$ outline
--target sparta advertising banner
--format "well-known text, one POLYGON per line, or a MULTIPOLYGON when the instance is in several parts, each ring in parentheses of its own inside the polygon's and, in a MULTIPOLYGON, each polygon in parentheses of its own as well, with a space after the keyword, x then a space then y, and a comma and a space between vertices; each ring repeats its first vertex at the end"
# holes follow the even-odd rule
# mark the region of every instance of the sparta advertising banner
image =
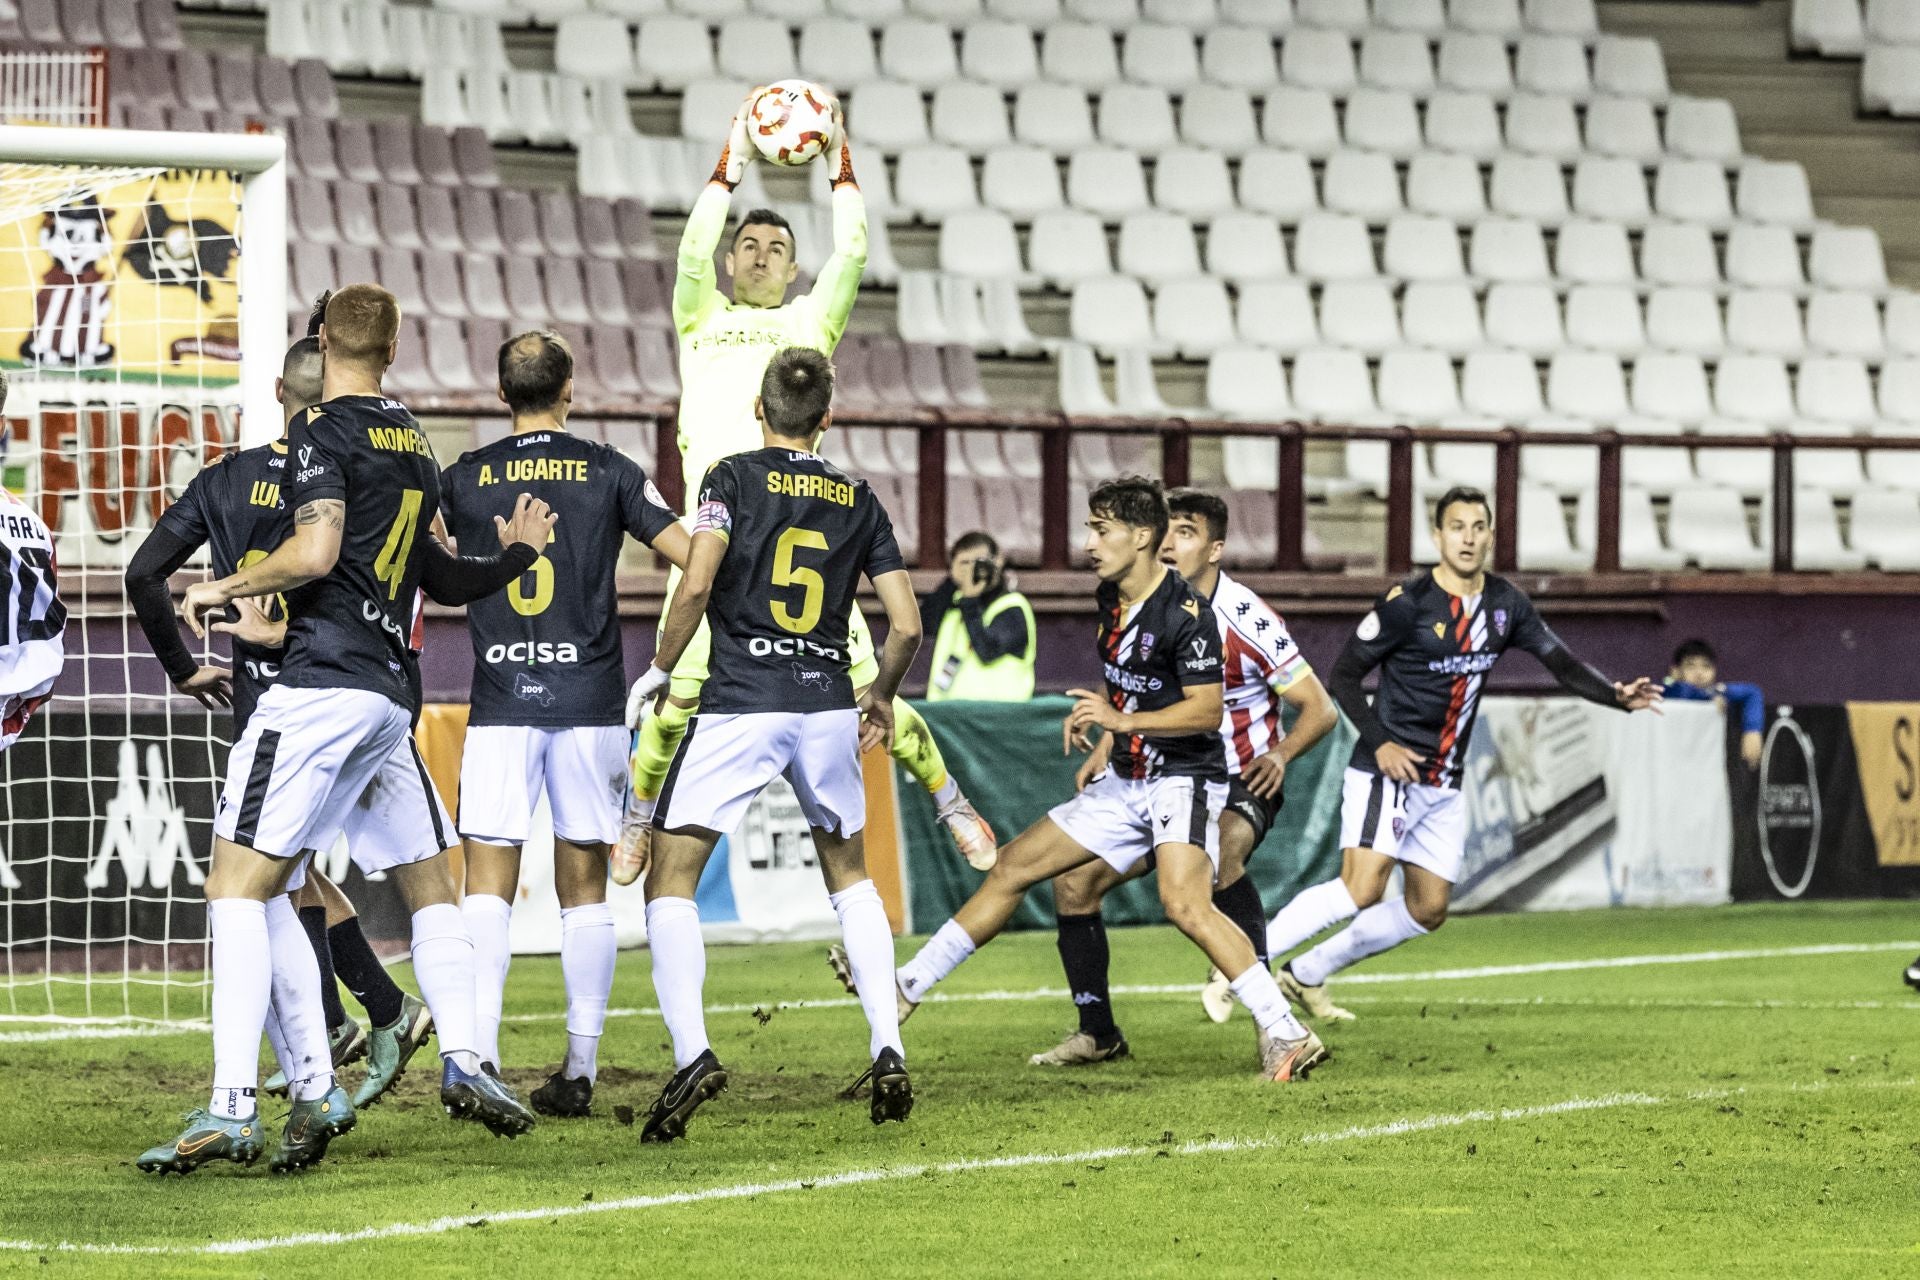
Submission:
POLYGON ((119 566, 135 541, 126 534, 144 529, 201 465, 231 446, 238 436, 238 181, 218 171, 166 171, 95 189, 68 189, 49 183, 49 205, 0 224, 0 361, 14 384, 5 411, 4 483, 32 502, 59 540, 58 555, 65 566, 119 566))

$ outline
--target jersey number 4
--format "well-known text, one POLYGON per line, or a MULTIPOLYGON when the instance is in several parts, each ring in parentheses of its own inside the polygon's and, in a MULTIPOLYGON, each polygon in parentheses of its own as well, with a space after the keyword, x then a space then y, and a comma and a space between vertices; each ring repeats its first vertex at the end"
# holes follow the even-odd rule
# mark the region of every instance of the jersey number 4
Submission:
POLYGON ((817 531, 791 527, 782 533, 776 544, 771 580, 774 586, 782 588, 798 586, 802 589, 801 607, 797 615, 781 600, 771 602, 771 613, 776 624, 791 633, 810 634, 819 622, 824 602, 825 583, 818 570, 794 563, 796 550, 803 549, 826 551, 829 545, 825 535, 817 531))
POLYGON ((63 633, 67 614, 64 604, 58 599, 56 574, 51 553, 45 547, 24 546, 12 550, 0 543, 0 604, 10 602, 17 590, 17 604, 13 612, 13 644, 50 640, 63 633), (36 616, 35 607, 43 579, 49 588, 47 608, 36 616))
POLYGON ((412 546, 417 534, 423 491, 416 489, 402 490, 399 509, 381 551, 374 560, 375 578, 387 585, 390 600, 396 599, 403 584, 412 546))

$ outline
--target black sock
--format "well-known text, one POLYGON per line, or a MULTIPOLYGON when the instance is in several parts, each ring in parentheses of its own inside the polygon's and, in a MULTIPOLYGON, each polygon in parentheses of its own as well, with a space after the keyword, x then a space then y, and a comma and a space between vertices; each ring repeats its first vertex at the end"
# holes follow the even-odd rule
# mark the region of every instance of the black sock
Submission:
POLYGON ((1109 1043, 1120 1034, 1112 1013, 1108 987, 1109 949, 1102 915, 1096 912, 1084 915, 1059 915, 1057 943, 1078 1015, 1080 1030, 1103 1044, 1109 1043))
POLYGON ((340 998, 331 951, 324 906, 317 905, 298 909, 298 916, 307 935, 318 964, 323 1008, 327 1026, 330 1031, 346 1023, 347 1016, 340 998))
POLYGON ((351 917, 327 930, 340 978, 363 1006, 376 1027, 389 1025, 401 1016, 403 992, 392 980, 366 940, 357 917, 351 917))
POLYGON ((1258 890, 1250 876, 1243 874, 1237 881, 1213 894, 1213 905, 1226 915, 1245 933, 1252 944, 1259 962, 1263 967, 1269 964, 1266 936, 1267 924, 1263 905, 1258 890))

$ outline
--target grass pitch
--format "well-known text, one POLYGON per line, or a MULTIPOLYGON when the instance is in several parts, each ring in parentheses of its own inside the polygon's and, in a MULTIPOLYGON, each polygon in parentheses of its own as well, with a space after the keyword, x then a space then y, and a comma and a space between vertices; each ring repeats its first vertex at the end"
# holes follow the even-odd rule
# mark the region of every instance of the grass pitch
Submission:
MULTIPOLYGON (((1073 1024, 1050 934, 1007 935, 964 966, 906 1028, 919 1105, 908 1125, 871 1126, 863 1103, 836 1097, 865 1065, 865 1024, 838 996, 817 944, 709 949, 710 1032, 734 1084, 695 1118, 688 1142, 643 1149, 615 1108, 643 1110, 671 1069, 643 952, 622 956, 593 1119, 549 1122, 515 1143, 442 1116, 426 1060, 315 1169, 289 1179, 217 1164, 184 1179, 140 1176, 130 1160, 204 1098, 209 1050, 204 1032, 125 1027, 112 1038, 46 1040, 54 1024, 14 1018, 0 1026, 0 1274, 133 1276, 595 1276, 1196 1274, 1341 1276, 1914 1275, 1920 1272, 1917 1002, 1897 979, 1920 934, 1911 905, 1874 903, 1466 918, 1355 971, 1333 990, 1361 1019, 1320 1028, 1336 1054, 1306 1085, 1279 1088, 1256 1080, 1251 1021, 1208 1024, 1191 990, 1115 992, 1134 1060, 1066 1071, 1025 1064, 1073 1024)), ((503 1054, 522 1094, 542 1079, 564 1045, 558 961, 516 960, 503 1054)), ((1169 929, 1115 930, 1114 982, 1144 988, 1198 985, 1205 962, 1169 929)))

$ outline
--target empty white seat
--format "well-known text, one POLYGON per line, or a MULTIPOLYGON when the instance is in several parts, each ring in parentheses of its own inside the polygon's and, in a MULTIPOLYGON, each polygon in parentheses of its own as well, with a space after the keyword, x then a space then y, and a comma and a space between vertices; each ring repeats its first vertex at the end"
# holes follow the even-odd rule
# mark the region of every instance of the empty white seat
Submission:
MULTIPOLYGON (((969 81, 951 81, 936 88, 933 96, 930 133, 933 139, 976 154, 982 154, 1009 144, 1011 138, 1004 96, 996 87, 969 81)), ((1069 99, 1052 118, 1067 117, 1067 108, 1077 101, 1080 124, 1088 125, 1085 98, 1076 91, 1057 86, 1048 86, 1069 99)), ((1064 145, 1070 146, 1090 141, 1090 127, 1064 145)), ((862 143, 867 140, 869 126, 856 123, 862 143)), ((905 114, 909 109, 903 101, 899 109, 905 114)))
POLYGON ((1384 222, 1401 209, 1399 180, 1392 158, 1382 154, 1342 149, 1330 156, 1323 174, 1322 204, 1331 211, 1351 214, 1371 222, 1384 222))
POLYGON ((1373 30, 1362 36, 1358 69, 1361 82, 1382 88, 1421 93, 1429 92, 1434 86, 1434 64, 1427 35, 1412 32, 1373 30))
POLYGON ((1448 24, 1456 30, 1483 33, 1504 37, 1517 37, 1524 29, 1518 0, 1448 0, 1448 24))
POLYGON ((934 221, 952 212, 972 207, 979 203, 974 184, 973 169, 968 155, 957 148, 935 145, 905 149, 900 155, 896 172, 895 196, 898 206, 927 221, 934 221))
POLYGON ((1066 17, 1080 21, 1110 28, 1128 25, 1138 21, 1139 13, 1137 0, 1065 0, 1064 11, 1066 17))
POLYGON ((1200 360, 1235 342, 1234 315, 1225 287, 1219 280, 1202 277, 1164 283, 1156 293, 1153 304, 1155 334, 1161 344, 1175 346, 1183 359, 1200 360))
POLYGON ((1238 153, 1255 147, 1259 141, 1256 119, 1249 94, 1243 89, 1213 84, 1198 84, 1185 91, 1179 113, 1182 139, 1190 145, 1211 148, 1230 153, 1238 153))
POLYGON ((1375 27, 1391 30, 1416 32, 1433 38, 1444 34, 1448 22, 1442 0, 1374 0, 1372 7, 1372 22, 1375 27))
POLYGON ((1568 211, 1565 180, 1558 162, 1543 156, 1531 156, 1508 153, 1498 158, 1493 166, 1489 189, 1489 207, 1494 213, 1513 218, 1526 219, 1552 228, 1565 220, 1568 211))
POLYGON ((1172 148, 1161 152, 1156 158, 1152 185, 1155 204, 1160 208, 1194 217, 1206 218, 1235 209, 1235 197, 1225 157, 1218 152, 1193 148, 1172 148))
POLYGON ((1522 482, 1518 496, 1517 557, 1521 567, 1539 571, 1584 572, 1593 569, 1595 552, 1590 538, 1576 543, 1568 526, 1561 496, 1548 486, 1522 482))
POLYGON ((1526 0, 1523 13, 1524 24, 1530 30, 1547 33, 1589 38, 1598 33, 1598 22, 1593 0, 1526 0))
POLYGON ((1303 26, 1352 35, 1360 34, 1370 26, 1371 18, 1366 0, 1296 0, 1294 16, 1295 22, 1303 26))
POLYGON ((716 75, 711 34, 705 21, 679 15, 662 14, 644 19, 640 25, 635 45, 635 71, 637 80, 644 85, 656 85, 671 90, 681 89, 693 81, 712 78, 716 75))
POLYGON ((1053 156, 1045 150, 1031 147, 1008 147, 994 150, 986 156, 981 173, 981 194, 984 203, 1009 213, 1018 218, 1029 217, 1047 210, 1060 208, 1064 203, 1058 169, 1053 156))
POLYGON ((1792 0, 1790 8, 1790 45, 1795 52, 1814 53, 1826 58, 1858 58, 1865 52, 1867 43, 1859 0, 1792 0))
POLYGON ((1201 275, 1200 257, 1191 222, 1177 214, 1155 211, 1129 214, 1121 222, 1118 240, 1117 257, 1119 271, 1155 284, 1201 275))
POLYGON ((1529 34, 1521 38, 1515 55, 1514 82, 1518 89, 1537 93, 1562 95, 1583 100, 1589 96, 1591 87, 1586 49, 1582 40, 1567 36, 1529 34))
POLYGON ((1267 346, 1288 355, 1320 344, 1316 315, 1306 286, 1302 281, 1287 279, 1270 279, 1240 284, 1236 316, 1237 330, 1243 342, 1267 346))
MULTIPOLYGON (((1888 362, 1881 370, 1877 398, 1879 416, 1873 426, 1872 435, 1913 438, 1920 437, 1920 360, 1899 359, 1888 362)), ((1920 452, 1885 449, 1868 451, 1866 462, 1867 473, 1875 483, 1920 490, 1920 452)))
POLYGON ((1730 225, 1733 214, 1724 171, 1719 165, 1706 161, 1669 159, 1661 164, 1656 172, 1654 188, 1654 207, 1662 218, 1701 223, 1713 229, 1723 229, 1730 225))
POLYGON ((1371 425, 1379 419, 1365 357, 1356 351, 1322 347, 1302 351, 1294 358, 1291 382, 1294 406, 1305 420, 1324 423, 1371 425))
POLYGON ((1569 291, 1565 306, 1565 327, 1568 340, 1573 345, 1618 356, 1638 355, 1647 345, 1638 297, 1633 287, 1617 285, 1580 285, 1569 291))
POLYGON ((1539 376, 1532 356, 1519 351, 1483 349, 1466 356, 1462 377, 1462 403, 1467 412, 1507 425, 1523 426, 1545 414, 1539 376))
POLYGON ((1920 9, 1906 0, 1865 0, 1865 32, 1870 42, 1897 45, 1920 45, 1920 9))
POLYGON ((1632 160, 1643 165, 1655 164, 1663 154, 1662 141, 1655 121, 1652 104, 1645 99, 1598 95, 1588 103, 1585 124, 1585 144, 1588 151, 1606 156, 1632 160))
POLYGON ((565 17, 557 24, 554 35, 554 67, 563 74, 590 78, 628 78, 634 72, 633 49, 626 22, 609 15, 578 13, 565 17))
POLYGON ((1713 373, 1715 414, 1750 434, 1755 428, 1771 430, 1785 427, 1792 419, 1794 411, 1789 381, 1784 363, 1776 357, 1736 353, 1721 360, 1713 373))
POLYGON ((1805 350, 1805 340, 1798 304, 1793 294, 1784 290, 1736 290, 1728 296, 1726 314, 1726 335, 1729 349, 1796 360, 1805 350))
POLYGON ((1201 48, 1202 73, 1208 83, 1259 93, 1267 92, 1279 77, 1271 34, 1257 29, 1222 24, 1209 30, 1203 36, 1201 48))
POLYGON ((1319 329, 1325 344, 1357 350, 1374 358, 1401 345, 1398 315, 1390 285, 1378 280, 1329 282, 1323 291, 1319 309, 1319 329))
POLYGON ((1028 263, 1030 270, 1055 288, 1065 290, 1081 280, 1113 274, 1106 232, 1099 218, 1092 214, 1077 210, 1055 210, 1039 214, 1033 219, 1028 240, 1028 263))
POLYGON ((1549 275, 1545 246, 1539 225, 1531 221, 1509 218, 1486 218, 1474 224, 1469 249, 1469 270, 1475 276, 1485 280, 1498 282, 1544 281, 1549 275))
MULTIPOLYGON (((1047 82, 1038 82, 1022 86, 1015 97, 1013 117, 1013 135, 1021 144, 1042 147, 1063 154, 1093 144, 1093 119, 1087 96, 1083 90, 1072 86, 1047 82)), ((973 89, 999 97, 1000 89, 987 85, 972 85, 973 89)), ((1004 107, 999 114, 1004 119, 1004 107)))
POLYGON ((1403 215, 1392 219, 1387 226, 1383 248, 1383 269, 1388 276, 1407 281, 1456 281, 1464 278, 1465 270, 1458 232, 1453 222, 1443 217, 1403 215))
POLYGON ((1806 312, 1806 340, 1809 351, 1818 353, 1853 357, 1871 362, 1880 360, 1886 349, 1881 328, 1880 314, 1873 295, 1860 292, 1820 290, 1808 297, 1806 312))
POLYGON ((1700 568, 1757 571, 1766 569, 1770 563, 1769 553, 1754 543, 1742 498, 1734 489, 1718 486, 1692 486, 1676 490, 1669 502, 1668 530, 1673 548, 1700 568))
POLYGON ((952 31, 946 24, 914 19, 892 21, 882 30, 880 40, 880 66, 885 76, 930 88, 957 78, 959 74, 952 31))
POLYGON ((978 19, 982 12, 981 0, 909 0, 905 10, 914 17, 958 26, 978 19))
POLYGON ((1651 285, 1714 287, 1721 283, 1721 275, 1710 232, 1704 225, 1690 223, 1662 222, 1648 225, 1643 234, 1641 252, 1641 277, 1651 285))
POLYGON ((1380 152, 1398 159, 1407 159, 1419 153, 1423 146, 1418 115, 1412 94, 1404 90, 1362 87, 1353 91, 1347 99, 1344 116, 1344 138, 1348 147, 1380 152))
POLYGON ((1809 252, 1808 271, 1811 282, 1817 286, 1835 289, 1849 289, 1883 293, 1887 290, 1887 274, 1877 233, 1870 227, 1821 226, 1814 231, 1809 252))
POLYGON ((1434 349, 1458 357, 1480 348, 1484 343, 1479 306, 1469 285, 1460 282, 1416 281, 1407 286, 1401 302, 1402 335, 1410 345, 1434 349))
POLYGON ((1171 101, 1165 89, 1153 86, 1122 84, 1112 84, 1101 90, 1097 115, 1100 140, 1106 145, 1141 151, 1154 151, 1173 145, 1178 138, 1171 101))
POLYGON ((899 278, 897 303, 899 336, 906 341, 938 344, 960 340, 947 326, 939 295, 940 274, 932 271, 906 271, 899 278))
MULTIPOLYGON (((1286 417, 1291 407, 1286 377, 1279 355, 1269 348, 1247 345, 1224 347, 1209 356, 1205 385, 1205 395, 1209 409, 1224 417, 1246 420, 1272 420, 1286 417)), ((1233 446, 1239 438, 1229 437, 1225 444, 1230 455, 1233 446)), ((1232 470, 1236 484, 1243 484, 1240 473, 1232 470)))
POLYGON ((1799 367, 1795 385, 1796 406, 1801 419, 1807 422, 1835 424, 1854 431, 1864 431, 1876 418, 1875 399, 1865 363, 1850 357, 1816 356, 1804 360, 1799 367))
POLYGON ((1280 76, 1289 84, 1341 93, 1351 90, 1357 82, 1357 72, 1352 45, 1347 35, 1340 32, 1295 27, 1284 39, 1280 62, 1280 76))
POLYGON ((1058 371, 1058 397, 1061 410, 1069 415, 1084 416, 1110 416, 1119 412, 1101 379, 1098 360, 1092 348, 1084 343, 1075 342, 1062 345, 1057 351, 1058 371))
POLYGON ((1905 290, 1893 290, 1885 299, 1884 323, 1886 344, 1890 353, 1897 355, 1920 355, 1920 294, 1905 290))
POLYGON ((1686 555, 1667 547, 1661 540, 1649 491, 1638 487, 1623 485, 1620 496, 1620 523, 1619 550, 1621 567, 1629 569, 1654 570, 1675 570, 1685 567, 1686 555))
POLYGON ((1218 0, 1218 17, 1221 22, 1280 32, 1287 28, 1293 21, 1291 6, 1286 0, 1218 0))
POLYGON ((1792 231, 1784 226, 1742 222, 1734 226, 1727 237, 1725 275, 1729 284, 1741 287, 1804 290, 1805 281, 1802 273, 1798 243, 1792 231))
POLYGON ((1499 283, 1488 290, 1484 310, 1484 324, 1487 340, 1494 345, 1526 352, 1531 356, 1547 357, 1566 346, 1558 300, 1549 286, 1539 283, 1499 283))
POLYGON ((970 209, 949 214, 940 225, 938 244, 939 269, 945 273, 981 277, 1019 278, 1025 274, 1021 261, 1018 240, 1012 220, 1001 212, 983 209, 970 209))
POLYGON ((1091 345, 1103 354, 1126 348, 1151 348, 1156 345, 1145 291, 1138 281, 1121 275, 1082 281, 1073 288, 1069 309, 1069 329, 1073 340, 1091 345))
POLYGON ((984 21, 968 25, 961 33, 960 70, 966 77, 1012 90, 1041 78, 1033 31, 1027 26, 1004 21, 984 21))
POLYGON ((1436 216, 1460 223, 1470 223, 1485 214, 1486 208, 1479 166, 1472 156, 1427 151, 1414 156, 1408 170, 1406 201, 1410 211, 1436 216))
POLYGON ((1696 427, 1712 415, 1712 404, 1704 365, 1698 357, 1679 353, 1655 353, 1643 355, 1633 363, 1630 406, 1637 417, 1663 420, 1687 428, 1696 427))
POLYGON ((789 27, 784 20, 762 17, 732 18, 721 26, 718 39, 716 64, 721 74, 755 83, 768 83, 796 66, 797 59, 789 27))
POLYGON ((1647 297, 1646 326, 1649 346, 1658 350, 1686 353, 1705 358, 1717 358, 1725 349, 1725 337, 1718 298, 1711 289, 1692 286, 1655 288, 1647 297))
POLYGON ((1637 279, 1625 227, 1617 222, 1575 218, 1562 226, 1556 239, 1554 267, 1556 276, 1562 281, 1574 284, 1632 285, 1637 279))
POLYGON ((1796 162, 1749 160, 1740 166, 1736 181, 1736 207, 1740 217, 1751 221, 1779 223, 1800 231, 1810 230, 1816 222, 1805 169, 1796 162))
POLYGON ((1570 162, 1581 154, 1583 146, 1571 99, 1563 96, 1521 93, 1508 100, 1505 129, 1506 146, 1512 151, 1570 162))
POLYGON ((878 64, 872 30, 864 23, 848 17, 811 18, 802 25, 798 47, 798 66, 804 76, 830 86, 846 87, 871 81, 878 76, 878 64))
POLYGON ((1067 196, 1070 204, 1111 218, 1147 209, 1150 205, 1143 169, 1139 157, 1130 151, 1113 148, 1097 147, 1078 150, 1070 158, 1067 177, 1067 196))
POLYGON ((1668 152, 1683 157, 1709 160, 1726 165, 1736 164, 1741 158, 1741 143, 1737 118, 1732 104, 1726 100, 1676 96, 1668 104, 1665 119, 1665 145, 1668 152))
POLYGON ((1802 571, 1856 572, 1865 567, 1867 556, 1843 544, 1832 495, 1825 489, 1814 486, 1798 486, 1795 493, 1793 516, 1793 568, 1802 571))
POLYGON ((1141 8, 1147 21, 1194 29, 1203 29, 1213 24, 1219 17, 1213 0, 1145 0, 1141 8))
POLYGON ((1588 156, 1579 160, 1573 176, 1573 211, 1584 217, 1603 219, 1633 227, 1643 226, 1652 218, 1646 184, 1639 162, 1625 158, 1588 156))
POLYGON ((1127 28, 1124 33, 1121 65, 1125 77, 1132 82, 1174 90, 1183 90, 1198 83, 1201 78, 1197 44, 1192 31, 1182 27, 1148 23, 1127 28))
POLYGON ((1370 278, 1377 274, 1371 240, 1365 222, 1352 216, 1321 212, 1302 217, 1295 235, 1294 260, 1297 273, 1309 279, 1323 281, 1370 278))
POLYGON ((1547 381, 1547 407, 1553 413, 1600 425, 1612 425, 1627 414, 1628 406, 1624 376, 1619 359, 1611 354, 1594 351, 1562 351, 1555 354, 1549 366, 1547 381))
POLYGON ((917 86, 895 81, 878 81, 859 85, 848 98, 849 129, 857 133, 862 147, 873 147, 885 154, 893 154, 908 147, 926 144, 930 139, 927 114, 917 86))
POLYGON ((1460 32, 1451 32, 1440 39, 1436 68, 1437 83, 1444 88, 1485 94, 1502 101, 1514 91, 1513 71, 1505 41, 1495 35, 1460 32))
POLYGON ((1047 27, 1041 34, 1041 72, 1047 79, 1091 90, 1113 85, 1119 78, 1119 64, 1112 32, 1107 28, 1079 22, 1060 22, 1047 27))
POLYGON ((1891 572, 1920 570, 1920 493, 1890 489, 1869 489, 1855 493, 1850 504, 1851 539, 1853 548, 1862 553, 1879 569, 1891 572))
POLYGON ((1377 397, 1380 411, 1408 425, 1431 426, 1461 417, 1462 409, 1452 361, 1440 351, 1400 349, 1387 352, 1380 362, 1377 397))
POLYGON ((1665 102, 1670 94, 1662 50, 1657 40, 1647 37, 1630 37, 1603 35, 1594 44, 1592 70, 1594 90, 1619 96, 1642 97, 1657 102, 1665 102))
MULTIPOLYGON (((903 16, 906 8, 902 0, 829 0, 831 9, 838 15, 861 21, 872 27, 884 26, 888 22, 903 16)), ((784 5, 775 3, 771 0, 758 0, 758 4, 772 12, 785 13, 784 5)), ((575 0, 553 0, 558 3, 571 3, 575 0)))
POLYGON ((1920 115, 1920 47, 1876 45, 1866 50, 1862 64, 1860 105, 1865 112, 1886 112, 1900 116, 1920 115))
POLYGON ((1273 219, 1243 212, 1221 215, 1209 225, 1207 240, 1207 266, 1210 273, 1244 287, 1250 282, 1288 276, 1288 260, 1279 227, 1273 219))
POLYGON ((1425 142, 1430 149, 1489 161, 1503 149, 1504 144, 1492 97, 1484 92, 1449 90, 1438 91, 1427 102, 1425 125, 1425 142))
POLYGON ((1261 115, 1262 135, 1269 146, 1299 151, 1316 159, 1323 159, 1342 144, 1331 93, 1323 89, 1279 85, 1272 87, 1266 96, 1261 115))
POLYGON ((1248 153, 1242 160, 1239 177, 1238 198, 1242 208, 1291 224, 1319 208, 1319 198, 1307 155, 1298 151, 1262 150, 1248 153))

